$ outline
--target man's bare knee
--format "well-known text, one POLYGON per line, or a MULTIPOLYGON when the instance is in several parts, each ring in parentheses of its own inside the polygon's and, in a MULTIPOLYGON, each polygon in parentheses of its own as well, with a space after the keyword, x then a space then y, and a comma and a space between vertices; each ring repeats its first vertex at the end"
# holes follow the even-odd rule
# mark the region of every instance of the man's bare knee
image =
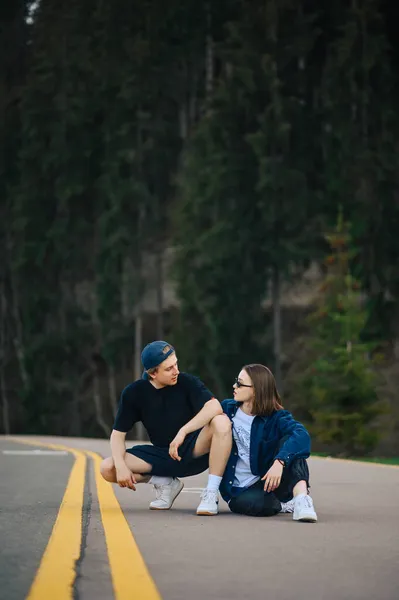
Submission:
POLYGON ((212 430, 214 434, 222 435, 226 435, 231 433, 232 425, 231 427, 231 422, 228 416, 223 414, 224 415, 218 415, 213 418, 210 424, 212 430))
POLYGON ((115 465, 112 457, 107 457, 109 458, 104 459, 101 464, 100 467, 100 472, 102 476, 106 481, 111 482, 115 482, 116 480, 115 465))

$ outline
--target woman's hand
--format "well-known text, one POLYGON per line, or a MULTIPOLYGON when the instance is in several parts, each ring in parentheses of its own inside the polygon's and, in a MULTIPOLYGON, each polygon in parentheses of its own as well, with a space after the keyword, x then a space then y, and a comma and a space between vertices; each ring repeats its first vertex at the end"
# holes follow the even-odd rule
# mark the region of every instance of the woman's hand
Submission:
POLYGON ((265 481, 264 488, 265 491, 268 492, 274 491, 280 484, 283 471, 283 466, 280 462, 276 460, 271 467, 267 472, 261 479, 265 481))
POLYGON ((173 459, 178 461, 182 460, 178 453, 178 449, 184 441, 186 436, 186 435, 183 430, 179 430, 179 431, 175 437, 170 444, 169 449, 169 454, 172 458, 173 459))

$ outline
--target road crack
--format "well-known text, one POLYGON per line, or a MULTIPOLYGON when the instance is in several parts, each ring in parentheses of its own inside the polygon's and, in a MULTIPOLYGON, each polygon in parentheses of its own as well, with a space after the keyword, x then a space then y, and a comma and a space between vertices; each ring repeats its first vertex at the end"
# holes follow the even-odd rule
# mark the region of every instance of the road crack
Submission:
POLYGON ((73 600, 81 600, 79 589, 79 585, 82 579, 82 568, 86 553, 87 547, 87 542, 91 516, 92 510, 92 493, 90 477, 90 467, 92 460, 87 456, 84 491, 84 497, 82 511, 82 537, 79 557, 75 563, 75 574, 76 574, 73 587, 73 600))

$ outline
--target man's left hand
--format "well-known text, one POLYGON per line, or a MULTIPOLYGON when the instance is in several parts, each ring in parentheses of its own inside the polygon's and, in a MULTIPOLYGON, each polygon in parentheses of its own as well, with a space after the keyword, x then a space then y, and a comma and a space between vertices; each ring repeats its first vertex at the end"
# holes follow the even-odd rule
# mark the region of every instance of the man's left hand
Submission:
POLYGON ((172 459, 180 461, 182 459, 181 458, 178 453, 178 449, 184 441, 186 436, 186 434, 180 430, 170 444, 169 449, 169 454, 172 458, 172 459))

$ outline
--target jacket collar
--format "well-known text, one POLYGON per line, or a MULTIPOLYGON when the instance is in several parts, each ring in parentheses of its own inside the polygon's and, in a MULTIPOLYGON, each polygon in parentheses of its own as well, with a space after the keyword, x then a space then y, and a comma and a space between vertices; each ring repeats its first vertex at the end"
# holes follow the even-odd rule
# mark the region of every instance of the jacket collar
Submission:
POLYGON ((227 413, 230 418, 233 418, 238 409, 240 405, 241 404, 233 399, 229 399, 228 401, 227 399, 226 407, 227 413))
MULTIPOLYGON (((226 405, 226 411, 228 416, 232 419, 235 415, 241 403, 238 402, 233 399, 228 399, 226 405)), ((265 416, 256 416, 255 419, 258 420, 260 419, 261 421, 265 422, 271 417, 265 416)))

